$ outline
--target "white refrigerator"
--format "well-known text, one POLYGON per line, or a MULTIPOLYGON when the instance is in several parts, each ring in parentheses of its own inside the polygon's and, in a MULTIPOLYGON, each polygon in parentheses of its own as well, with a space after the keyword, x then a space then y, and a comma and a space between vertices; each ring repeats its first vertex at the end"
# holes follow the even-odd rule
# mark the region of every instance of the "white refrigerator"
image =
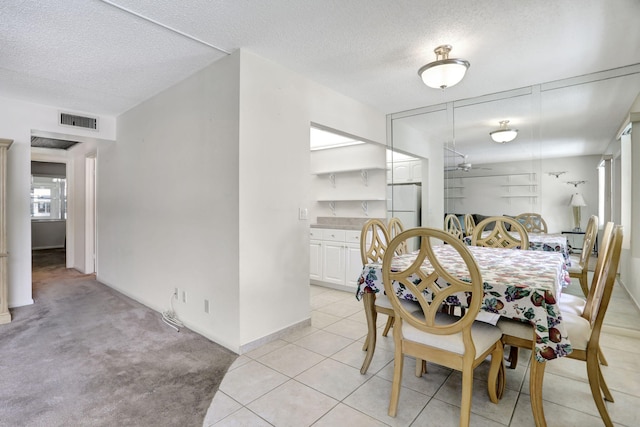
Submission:
POLYGON ((411 184, 395 184, 387 186, 387 218, 396 217, 400 219, 406 229, 418 227, 421 225, 421 185, 413 183, 411 184))

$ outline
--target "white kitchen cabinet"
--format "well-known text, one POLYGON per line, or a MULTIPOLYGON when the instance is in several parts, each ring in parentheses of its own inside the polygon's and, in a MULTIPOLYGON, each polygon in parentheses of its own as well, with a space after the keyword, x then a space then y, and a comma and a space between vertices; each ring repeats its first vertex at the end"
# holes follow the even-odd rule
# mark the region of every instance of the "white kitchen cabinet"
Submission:
POLYGON ((320 240, 310 240, 310 278, 314 280, 322 280, 322 248, 320 240))
POLYGON ((311 239, 310 255, 311 260, 310 271, 310 279, 312 283, 349 291, 355 290, 357 286, 357 280, 362 269, 360 250, 360 231, 354 230, 326 229, 312 228, 310 233, 311 239))
POLYGON ((422 164, 421 160, 411 160, 407 161, 398 161, 393 163, 392 168, 389 169, 388 182, 396 184, 401 183, 418 183, 422 182, 422 164))

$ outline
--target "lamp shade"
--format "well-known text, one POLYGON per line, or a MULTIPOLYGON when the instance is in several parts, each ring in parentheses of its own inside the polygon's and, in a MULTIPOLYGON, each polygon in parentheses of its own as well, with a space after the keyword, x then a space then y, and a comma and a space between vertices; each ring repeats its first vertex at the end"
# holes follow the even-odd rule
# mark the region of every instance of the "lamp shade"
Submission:
POLYGON ((570 204, 571 206, 578 207, 583 207, 587 206, 585 201, 584 198, 581 193, 576 193, 571 197, 570 204))
POLYGON ((518 131, 517 129, 512 129, 507 127, 509 120, 504 120, 499 122, 501 127, 497 130, 490 132, 490 135, 493 141, 497 143, 501 143, 501 144, 513 141, 517 137, 518 131))
POLYGON ((450 45, 443 45, 437 47, 434 51, 436 54, 436 61, 427 64, 420 68, 418 73, 426 86, 443 89, 453 86, 458 83, 463 79, 470 64, 468 61, 460 59, 449 59, 448 55, 452 48, 450 45))

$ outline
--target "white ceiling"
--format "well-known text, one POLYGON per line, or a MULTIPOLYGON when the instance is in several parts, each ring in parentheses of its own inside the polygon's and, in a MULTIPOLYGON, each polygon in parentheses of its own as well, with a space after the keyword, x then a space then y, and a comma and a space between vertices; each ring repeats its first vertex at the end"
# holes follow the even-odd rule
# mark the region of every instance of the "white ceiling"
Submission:
MULTIPOLYGON (((245 48, 388 114, 549 82, 640 63, 640 2, 636 0, 539 0, 531 3, 502 0, 469 1, 459 0, 323 0, 223 1, 197 0, 76 0, 38 1, 17 0, 0 3, 0 95, 63 108, 75 112, 117 115, 235 50, 245 48), (444 43, 453 45, 451 57, 464 58, 472 64, 462 83, 443 91, 426 88, 417 75, 418 68, 435 59, 433 48, 444 43)), ((638 80, 631 77, 618 96, 605 87, 584 97, 573 93, 554 102, 563 112, 580 112, 578 119, 565 114, 559 122, 571 127, 558 131, 557 138, 566 139, 584 131, 577 154, 593 154, 602 147, 602 140, 610 140, 640 88, 638 80), (592 142, 595 130, 602 129, 604 120, 609 120, 605 135, 597 134, 598 145, 592 142)), ((473 128, 497 126, 497 119, 507 119, 469 110, 467 115, 475 119, 473 128)), ((463 148, 464 131, 455 136, 463 148)), ((522 115, 520 127, 525 130, 528 119, 522 115)))

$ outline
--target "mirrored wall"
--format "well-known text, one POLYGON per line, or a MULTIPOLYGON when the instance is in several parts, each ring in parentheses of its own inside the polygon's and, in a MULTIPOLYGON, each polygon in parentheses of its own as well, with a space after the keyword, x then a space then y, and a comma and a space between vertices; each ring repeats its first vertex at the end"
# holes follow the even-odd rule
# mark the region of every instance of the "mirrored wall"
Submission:
MULTIPOLYGON (((441 228, 445 213, 474 213, 484 215, 515 215, 525 212, 542 212, 552 231, 557 232, 572 228, 572 215, 568 203, 573 193, 580 192, 587 201, 583 218, 598 212, 598 166, 605 152, 615 157, 615 140, 632 104, 640 92, 640 64, 613 70, 437 105, 388 116, 389 150, 416 159, 421 163, 421 224, 441 228), (508 127, 519 130, 513 141, 502 144, 492 141, 490 132, 499 129, 502 120, 509 120, 508 127)), ((396 173, 398 161, 392 160, 389 206, 395 207, 402 185, 402 168, 396 173)))

